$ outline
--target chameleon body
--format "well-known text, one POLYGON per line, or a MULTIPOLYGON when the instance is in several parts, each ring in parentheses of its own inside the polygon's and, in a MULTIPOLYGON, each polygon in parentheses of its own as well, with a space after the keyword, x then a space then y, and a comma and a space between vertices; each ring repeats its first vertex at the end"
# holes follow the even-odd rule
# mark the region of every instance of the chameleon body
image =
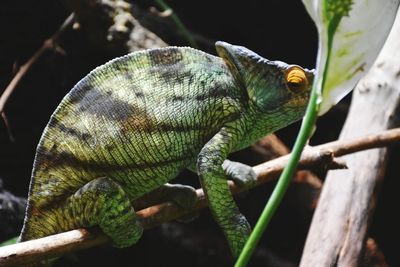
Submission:
MULTIPOLYGON (((230 153, 248 146, 258 139, 301 118, 305 110, 313 77, 312 71, 278 61, 269 61, 243 47, 217 41, 218 57, 188 47, 172 47, 136 52, 113 60, 95 69, 78 83, 65 97, 51 117, 38 145, 32 174, 27 211, 20 241, 33 239, 76 228, 98 225, 113 241, 116 246, 125 247, 134 244, 142 234, 142 228, 137 220, 131 202, 159 188, 175 190, 177 196, 181 190, 186 196, 193 195, 189 187, 164 185, 186 168, 197 171, 214 217, 224 232, 234 255, 240 252, 250 232, 250 227, 245 218, 239 211, 228 188, 226 177, 231 177, 245 186, 253 182, 254 174, 249 166, 225 160, 230 153)), ((184 206, 191 202, 179 201, 184 206)))

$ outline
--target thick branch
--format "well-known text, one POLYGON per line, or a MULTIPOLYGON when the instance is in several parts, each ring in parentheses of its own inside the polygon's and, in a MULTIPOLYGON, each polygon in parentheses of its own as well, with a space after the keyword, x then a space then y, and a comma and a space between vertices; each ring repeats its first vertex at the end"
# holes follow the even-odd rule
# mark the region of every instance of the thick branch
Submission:
MULTIPOLYGON (((7 246, 0 248, 0 266, 6 266, 17 265, 62 255, 66 253, 98 245, 109 241, 109 239, 103 234, 91 229, 79 229, 63 233, 34 240, 7 246)), ((389 130, 378 134, 348 141, 337 141, 310 148, 306 150, 301 159, 299 166, 300 169, 313 168, 323 165, 329 168, 336 168, 335 156, 340 156, 358 151, 389 145, 400 141, 400 128, 389 130)), ((198 210, 207 206, 207 203, 203 191, 200 189, 197 190, 198 201, 194 208, 185 210, 172 203, 168 202, 153 206, 139 211, 137 214, 145 228, 150 228, 175 219, 198 210)), ((282 170, 288 160, 289 156, 284 156, 253 167, 257 175, 257 184, 256 186, 270 181, 276 178, 282 170)), ((239 188, 229 181, 229 185, 233 194, 237 194, 244 190, 239 188)))

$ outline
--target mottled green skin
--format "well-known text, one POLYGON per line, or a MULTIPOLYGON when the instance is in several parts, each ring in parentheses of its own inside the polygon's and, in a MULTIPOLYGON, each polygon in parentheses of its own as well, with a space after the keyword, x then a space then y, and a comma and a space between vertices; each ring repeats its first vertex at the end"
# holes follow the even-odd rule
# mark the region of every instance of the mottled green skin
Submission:
MULTIPOLYGON (((28 240, 76 228, 97 225, 112 238, 116 246, 123 247, 135 243, 142 233, 131 205, 132 201, 161 186, 177 176, 185 168, 196 169, 214 217, 223 230, 235 256, 239 253, 251 230, 245 218, 238 211, 226 182, 226 172, 234 178, 244 173, 250 174, 242 179, 250 183, 252 176, 249 166, 234 164, 225 160, 230 152, 246 147, 258 139, 301 118, 304 112, 310 89, 293 92, 286 87, 285 72, 290 66, 282 62, 269 61, 260 57, 246 48, 217 41, 216 47, 220 58, 189 48, 172 47, 133 53, 113 60, 97 68, 79 82, 63 100, 52 116, 39 143, 33 169, 26 217, 20 240, 28 240)), ((306 70, 311 80, 312 73, 306 70)))

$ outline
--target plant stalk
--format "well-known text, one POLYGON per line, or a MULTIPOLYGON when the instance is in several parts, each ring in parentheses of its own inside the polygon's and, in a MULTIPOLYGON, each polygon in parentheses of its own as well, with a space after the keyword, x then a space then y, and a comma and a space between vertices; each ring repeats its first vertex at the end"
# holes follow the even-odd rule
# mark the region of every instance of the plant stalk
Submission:
POLYGON ((276 186, 269 199, 260 217, 244 247, 234 267, 245 267, 248 262, 271 219, 282 200, 284 195, 288 188, 297 166, 303 149, 307 143, 309 138, 312 134, 317 116, 317 100, 318 96, 316 91, 317 85, 314 83, 307 109, 298 135, 289 161, 281 175, 276 186))

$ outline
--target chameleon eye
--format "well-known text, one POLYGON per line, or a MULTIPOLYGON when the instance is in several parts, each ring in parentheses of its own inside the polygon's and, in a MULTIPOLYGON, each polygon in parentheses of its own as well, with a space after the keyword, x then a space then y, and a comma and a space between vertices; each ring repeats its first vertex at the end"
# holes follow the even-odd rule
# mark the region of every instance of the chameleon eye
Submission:
POLYGON ((297 93, 302 91, 306 89, 308 85, 308 80, 306 76, 306 74, 303 69, 297 66, 292 66, 287 70, 285 78, 288 87, 292 92, 297 93))

